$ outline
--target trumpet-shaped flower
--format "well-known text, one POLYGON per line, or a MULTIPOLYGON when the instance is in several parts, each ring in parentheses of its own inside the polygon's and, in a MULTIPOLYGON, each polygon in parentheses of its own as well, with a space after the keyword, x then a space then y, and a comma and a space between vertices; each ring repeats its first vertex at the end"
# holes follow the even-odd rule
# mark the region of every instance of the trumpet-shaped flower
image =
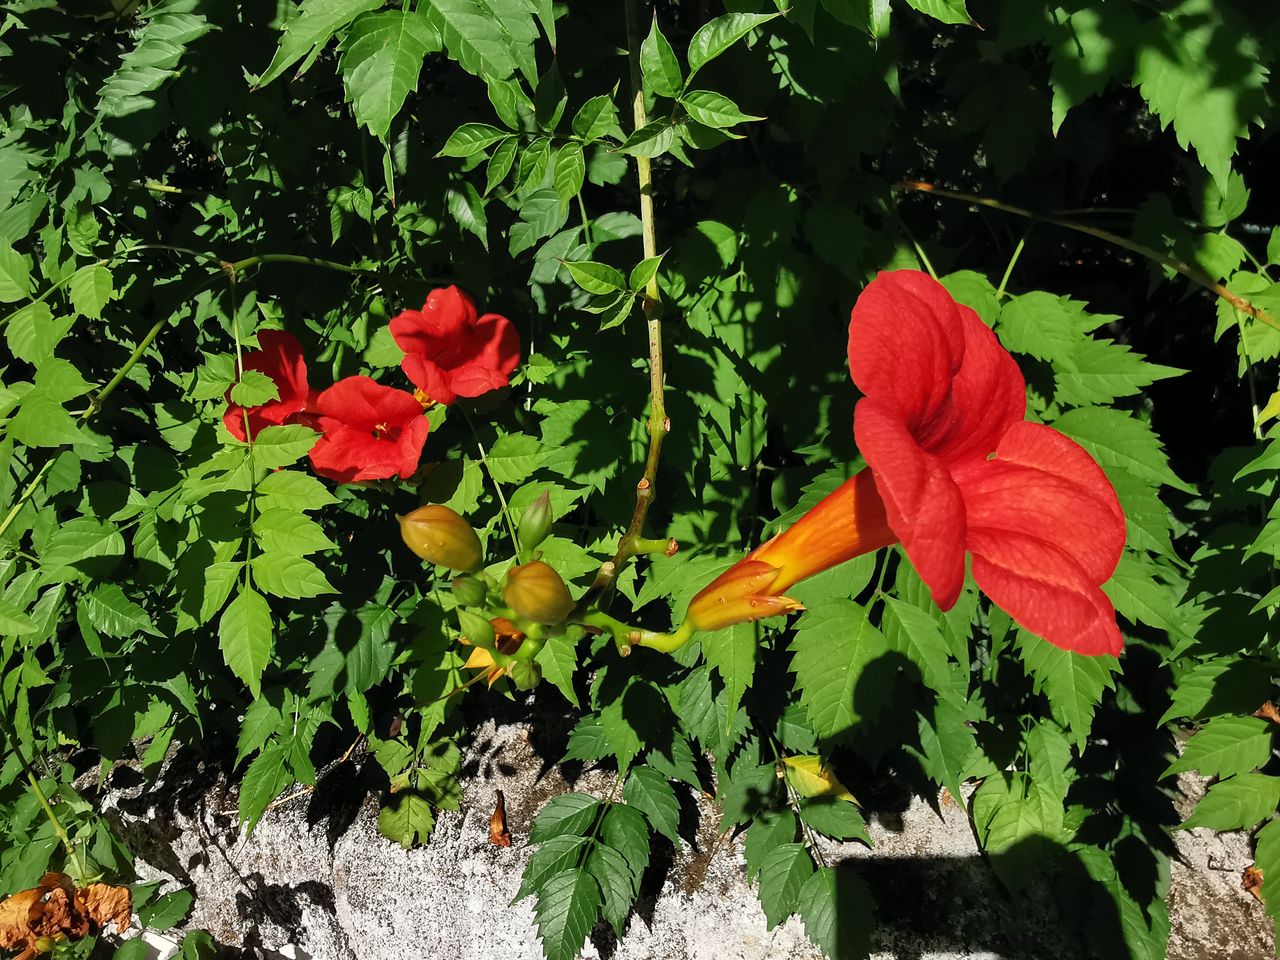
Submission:
POLYGON ((430 427, 419 402, 408 392, 380 385, 367 376, 351 376, 337 382, 317 397, 318 425, 323 434, 310 451, 311 464, 318 474, 340 482, 353 482, 411 475, 415 472, 430 427))
POLYGON ((509 384, 509 378, 520 360, 520 339, 514 327, 505 317, 490 313, 479 317, 472 300, 456 286, 431 291, 422 310, 405 310, 390 322, 392 338, 405 353, 401 366, 405 374, 430 400, 447 405, 454 403, 459 397, 476 397, 509 384))
POLYGON ((799 608, 783 591, 799 580, 842 561, 898 541, 941 608, 950 609, 963 587, 967 551, 976 583, 1020 625, 1060 647, 1086 654, 1118 654, 1123 646, 1113 606, 1100 588, 1118 564, 1125 540, 1125 520, 1110 481, 1084 449, 1054 429, 1025 421, 1025 384, 1014 360, 972 310, 955 302, 940 284, 915 270, 882 273, 863 292, 853 310, 848 336, 851 378, 864 394, 855 411, 854 437, 869 468, 836 490, 785 532, 756 550, 696 596, 685 622, 694 629, 709 629, 799 608))

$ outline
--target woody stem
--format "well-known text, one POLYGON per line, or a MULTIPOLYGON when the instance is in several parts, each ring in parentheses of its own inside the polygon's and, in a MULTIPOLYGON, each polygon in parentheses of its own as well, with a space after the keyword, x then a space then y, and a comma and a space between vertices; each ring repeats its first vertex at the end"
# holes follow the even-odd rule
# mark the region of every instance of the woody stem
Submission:
POLYGON ((1091 236, 1127 250, 1175 271, 1220 297, 1236 309, 1276 329, 1280 329, 1280 321, 1245 298, 1234 293, 1196 266, 1110 231, 1083 224, 1050 214, 1042 214, 990 198, 943 188, 930 183, 915 181, 901 181, 895 185, 895 189, 925 193, 948 199, 952 199, 1051 224, 1091 236))
MULTIPOLYGON (((644 524, 653 496, 662 442, 670 427, 664 404, 664 366, 661 315, 660 291, 656 274, 648 281, 642 296, 642 307, 647 326, 649 359, 650 407, 648 422, 648 448, 643 476, 637 483, 636 502, 632 517, 612 560, 603 564, 592 585, 590 594, 609 589, 629 559, 636 555, 644 524)), ((625 0, 625 9, 633 106, 634 129, 638 130, 646 126, 647 120, 641 76, 637 0, 625 0)), ((643 253, 645 260, 657 256, 651 161, 648 157, 636 156, 643 253)))

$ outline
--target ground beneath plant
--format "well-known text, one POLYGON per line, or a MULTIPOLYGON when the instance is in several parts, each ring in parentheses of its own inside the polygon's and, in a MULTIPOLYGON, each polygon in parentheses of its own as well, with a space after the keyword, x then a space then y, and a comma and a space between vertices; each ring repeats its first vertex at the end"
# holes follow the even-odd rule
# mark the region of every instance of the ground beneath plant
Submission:
MULTIPOLYGON (((406 851, 377 832, 377 795, 370 792, 358 758, 325 770, 315 791, 277 803, 248 838, 237 827, 236 797, 217 772, 178 754, 152 786, 124 767, 114 773, 103 803, 136 852, 138 874, 193 889, 197 901, 187 925, 209 931, 228 957, 300 960, 539 960, 531 899, 511 905, 532 848, 525 842, 532 819, 549 797, 570 789, 605 795, 613 774, 553 764, 555 736, 539 721, 487 722, 477 728, 465 751, 462 809, 441 813, 429 846, 406 851), (504 792, 513 844, 508 849, 488 844, 489 821, 498 789, 504 792)), ((1054 960, 1075 955, 1042 890, 1011 900, 981 858, 963 809, 944 795, 926 800, 904 790, 870 819, 873 848, 824 841, 827 862, 852 861, 876 896, 879 924, 875 938, 876 957, 1054 960)), ((820 957, 795 918, 769 930, 753 888, 747 885, 741 841, 718 835, 719 813, 707 797, 689 798, 681 827, 687 842, 677 849, 658 840, 639 904, 621 941, 602 925, 594 932, 582 956, 607 960, 805 960, 820 957)), ((1171 869, 1171 960, 1268 960, 1275 956, 1274 932, 1263 908, 1242 886, 1242 872, 1252 863, 1246 836, 1197 830, 1176 833, 1177 855, 1171 869)), ((172 957, 181 930, 148 935, 152 960, 172 957)), ((1180 811, 1185 813, 1205 786, 1193 778, 1183 778, 1180 811)))

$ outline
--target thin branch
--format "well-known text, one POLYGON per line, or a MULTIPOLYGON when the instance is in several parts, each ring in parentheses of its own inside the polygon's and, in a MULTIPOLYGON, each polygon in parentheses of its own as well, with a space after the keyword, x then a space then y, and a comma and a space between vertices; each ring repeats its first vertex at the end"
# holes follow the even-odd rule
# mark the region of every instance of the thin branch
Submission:
MULTIPOLYGON (((654 496, 657 470, 663 441, 671 426, 665 411, 664 396, 664 366, 661 315, 661 295, 655 272, 646 286, 641 300, 647 325, 651 398, 648 425, 649 442, 644 472, 636 487, 636 503, 631 520, 611 561, 603 563, 588 594, 594 594, 611 586, 629 559, 636 555, 648 511, 654 496)), ((625 4, 633 107, 634 129, 639 130, 647 124, 639 57, 638 0, 626 0, 625 4)), ((646 259, 658 256, 653 199, 651 158, 636 156, 640 200, 643 254, 646 259)))
POLYGON ((1280 331, 1280 321, 1245 298, 1233 292, 1197 267, 1179 259, 1115 233, 1050 214, 1042 214, 993 199, 963 192, 949 190, 929 183, 917 181, 900 181, 894 189, 919 192, 986 207, 1019 216, 1052 224, 1100 239, 1176 271, 1195 283, 1209 290, 1238 310, 1280 331))

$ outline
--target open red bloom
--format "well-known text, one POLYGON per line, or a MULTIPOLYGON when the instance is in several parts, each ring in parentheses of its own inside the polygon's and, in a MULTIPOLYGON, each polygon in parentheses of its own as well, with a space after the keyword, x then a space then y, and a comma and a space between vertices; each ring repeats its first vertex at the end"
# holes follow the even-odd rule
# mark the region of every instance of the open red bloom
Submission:
POLYGON ((318 426, 323 434, 310 452, 312 467, 321 475, 340 482, 352 482, 411 475, 416 471, 429 428, 420 403, 410 393, 381 385, 366 376, 351 376, 339 381, 318 396, 316 404, 319 413, 318 426))
POLYGON ((255 436, 268 426, 297 422, 314 410, 315 394, 309 389, 306 365, 299 342, 292 334, 277 330, 263 330, 258 333, 260 350, 246 353, 243 358, 243 369, 256 371, 268 376, 276 385, 280 399, 247 409, 231 402, 224 417, 224 424, 231 435, 242 442, 246 441, 246 412, 250 433, 255 436))
POLYGON ((456 286, 431 291, 421 311, 405 310, 390 322, 391 336, 405 353, 401 366, 408 378, 430 399, 446 405, 454 403, 459 397, 475 397, 508 385, 510 375, 520 361, 520 341, 514 326, 504 317, 491 313, 478 317, 474 302, 456 286))
POLYGON ((871 470, 853 477, 785 532, 751 554, 699 594, 690 605, 687 624, 694 629, 710 629, 799 607, 780 593, 801 578, 897 540, 943 610, 954 605, 964 583, 966 551, 973 556, 972 571, 977 584, 1020 625, 1062 648, 1085 654, 1119 654, 1123 645, 1112 604, 1100 588, 1119 563, 1125 540, 1125 520, 1112 485, 1085 450, 1053 428, 1025 422, 1025 385, 1016 363, 972 310, 956 303, 939 283, 914 270, 883 273, 864 290, 853 310, 849 332, 849 362, 853 380, 864 393, 855 410, 855 438, 871 470))

